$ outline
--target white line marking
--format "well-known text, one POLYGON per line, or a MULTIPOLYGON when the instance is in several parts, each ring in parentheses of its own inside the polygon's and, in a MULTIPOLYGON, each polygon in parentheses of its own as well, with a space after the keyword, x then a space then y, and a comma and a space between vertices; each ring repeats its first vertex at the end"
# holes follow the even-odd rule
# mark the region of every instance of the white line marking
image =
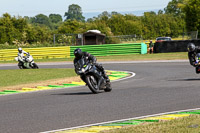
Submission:
POLYGON ((140 64, 138 63, 176 63, 180 62, 178 63, 183 62, 189 62, 189 60, 151 60, 149 61, 117 61, 109 62, 111 61, 107 62, 105 61, 101 63, 104 64, 119 64, 126 63, 127 64, 136 63, 140 64))
POLYGON ((196 110, 200 110, 200 108, 196 108, 194 109, 190 109, 175 111, 162 113, 150 115, 143 116, 130 118, 118 120, 111 121, 98 123, 86 125, 74 127, 61 129, 49 131, 41 132, 39 133, 49 133, 62 131, 75 129, 80 128, 88 127, 93 126, 101 125, 105 124, 118 122, 130 120, 139 119, 150 117, 153 117, 167 114, 171 114, 181 112, 196 110))
MULTIPOLYGON (((189 60, 151 60, 149 61, 111 61, 113 62, 109 61, 103 61, 100 63, 105 64, 115 64, 130 63, 128 64, 133 63, 166 63, 171 62, 171 63, 175 62, 173 63, 180 62, 189 62, 189 60)), ((40 66, 45 65, 73 65, 73 63, 71 62, 57 62, 43 63, 39 63, 41 62, 37 63, 39 66, 42 65, 40 66)), ((10 64, 0 64, 0 67, 11 66, 16 66, 18 65, 12 63, 10 64)))
POLYGON ((113 82, 119 81, 131 78, 137 75, 136 74, 136 73, 128 71, 124 71, 116 70, 109 70, 107 71, 112 71, 125 72, 130 74, 132 75, 124 78, 121 78, 116 80, 110 81, 113 82))

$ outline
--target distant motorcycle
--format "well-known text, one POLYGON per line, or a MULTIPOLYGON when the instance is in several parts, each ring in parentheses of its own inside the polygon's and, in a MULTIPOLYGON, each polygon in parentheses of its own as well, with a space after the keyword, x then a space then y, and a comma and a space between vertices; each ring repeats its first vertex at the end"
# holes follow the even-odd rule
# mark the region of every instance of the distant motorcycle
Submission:
POLYGON ((196 73, 199 74, 200 72, 200 53, 199 52, 196 56, 196 59, 195 64, 196 68, 194 69, 196 69, 196 73))
POLYGON ((78 74, 79 75, 80 75, 82 80, 84 81, 91 91, 95 94, 99 93, 102 89, 103 90, 106 92, 110 92, 112 90, 110 82, 108 83, 107 84, 106 79, 104 79, 101 71, 97 69, 97 67, 93 64, 83 58, 81 58, 77 63, 75 68, 78 74))
POLYGON ((38 69, 39 67, 38 66, 34 61, 32 56, 28 53, 25 57, 24 55, 24 58, 22 58, 19 56, 14 59, 19 62, 18 65, 19 68, 22 69, 38 69))

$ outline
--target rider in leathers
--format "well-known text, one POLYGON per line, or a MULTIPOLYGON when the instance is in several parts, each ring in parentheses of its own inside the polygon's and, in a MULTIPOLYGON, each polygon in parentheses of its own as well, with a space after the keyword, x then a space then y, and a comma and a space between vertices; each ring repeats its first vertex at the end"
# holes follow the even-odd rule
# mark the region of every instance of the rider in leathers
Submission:
MULTIPOLYGON (((103 76, 106 80, 107 83, 110 82, 110 81, 107 75, 106 74, 106 73, 103 66, 100 64, 95 61, 97 61, 96 57, 87 52, 81 52, 83 51, 79 48, 78 48, 74 50, 74 56, 75 54, 74 62, 74 66, 76 69, 76 65, 79 59, 84 58, 88 60, 93 64, 101 71, 102 71, 103 76)), ((75 71, 78 75, 78 73, 75 68, 75 71)))
POLYGON ((24 62, 25 61, 24 54, 28 55, 26 54, 29 54, 25 51, 21 49, 23 48, 18 48, 18 57, 21 62, 24 62))
POLYGON ((199 58, 200 51, 200 47, 199 46, 195 46, 193 43, 189 43, 187 47, 188 49, 188 57, 191 65, 195 67, 196 67, 196 73, 200 73, 200 70, 197 70, 200 68, 198 67, 199 65, 197 61, 198 56, 199 58))

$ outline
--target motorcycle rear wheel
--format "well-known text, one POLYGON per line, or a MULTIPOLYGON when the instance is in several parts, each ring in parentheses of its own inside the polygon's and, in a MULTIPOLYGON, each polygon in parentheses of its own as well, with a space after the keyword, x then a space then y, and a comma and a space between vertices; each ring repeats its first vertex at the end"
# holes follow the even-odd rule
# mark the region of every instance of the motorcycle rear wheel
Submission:
POLYGON ((19 61, 18 65, 19 69, 26 69, 21 61, 20 63, 19 61))
POLYGON ((86 81, 89 88, 92 92, 92 93, 97 94, 99 93, 98 82, 94 76, 92 75, 87 75, 86 77, 86 81))
POLYGON ((108 84, 107 82, 106 89, 103 90, 106 92, 110 92, 112 89, 110 81, 108 84))

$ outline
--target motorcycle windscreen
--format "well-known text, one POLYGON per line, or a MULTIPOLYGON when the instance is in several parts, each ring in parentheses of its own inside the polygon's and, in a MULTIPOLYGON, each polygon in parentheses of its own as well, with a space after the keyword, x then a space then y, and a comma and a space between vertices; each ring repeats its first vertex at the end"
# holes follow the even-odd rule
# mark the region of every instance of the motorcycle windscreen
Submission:
POLYGON ((78 61, 76 65, 76 69, 79 70, 82 68, 83 68, 83 67, 86 63, 85 59, 83 58, 82 58, 79 60, 78 61))

